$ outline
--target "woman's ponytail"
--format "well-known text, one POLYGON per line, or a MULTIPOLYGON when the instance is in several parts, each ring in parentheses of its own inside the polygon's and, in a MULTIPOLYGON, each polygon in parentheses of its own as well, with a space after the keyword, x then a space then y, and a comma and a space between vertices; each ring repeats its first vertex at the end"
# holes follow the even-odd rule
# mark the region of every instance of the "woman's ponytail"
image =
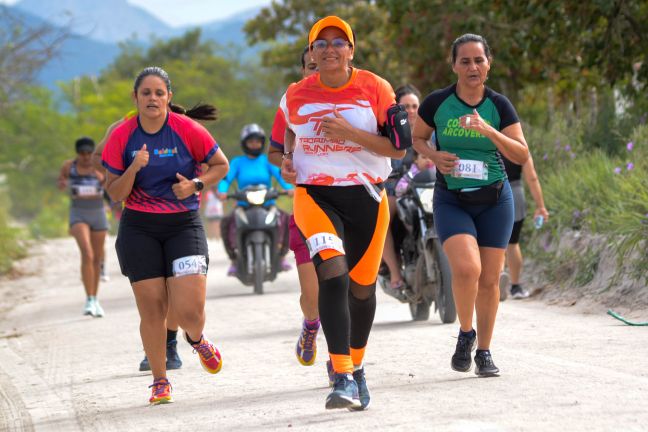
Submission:
POLYGON ((170 110, 175 113, 185 115, 191 118, 197 120, 201 120, 212 121, 218 119, 218 109, 214 106, 210 104, 198 104, 194 106, 188 110, 181 106, 176 104, 170 103, 169 106, 170 110))

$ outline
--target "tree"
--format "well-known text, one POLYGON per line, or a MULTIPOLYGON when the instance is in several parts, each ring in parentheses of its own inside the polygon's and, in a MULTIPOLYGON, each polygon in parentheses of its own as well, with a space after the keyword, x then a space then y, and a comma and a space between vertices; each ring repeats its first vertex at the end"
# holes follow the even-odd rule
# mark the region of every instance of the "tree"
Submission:
POLYGON ((328 14, 336 14, 349 21, 358 36, 356 64, 386 77, 395 85, 409 80, 425 92, 447 85, 454 80, 448 60, 452 41, 463 33, 477 33, 486 37, 494 54, 494 63, 488 83, 515 101, 527 86, 554 86, 558 91, 556 103, 561 103, 561 99, 573 99, 575 90, 598 86, 612 87, 621 84, 636 98, 645 87, 648 79, 646 24, 648 20, 648 3, 640 0, 597 0, 588 2, 531 0, 524 2, 509 0, 445 2, 440 0, 323 1, 315 3, 304 0, 283 0, 261 10, 258 16, 246 24, 249 43, 272 42, 262 55, 265 66, 284 68, 294 64, 295 53, 305 45, 307 32, 316 19, 328 14))
POLYGON ((11 12, 7 6, 0 6, 0 78, 0 110, 7 108, 7 104, 22 95, 26 86, 33 83, 35 75, 56 55, 61 45, 69 35, 68 31, 64 28, 56 28, 44 23, 36 26, 31 26, 26 23, 24 18, 17 14, 11 12))

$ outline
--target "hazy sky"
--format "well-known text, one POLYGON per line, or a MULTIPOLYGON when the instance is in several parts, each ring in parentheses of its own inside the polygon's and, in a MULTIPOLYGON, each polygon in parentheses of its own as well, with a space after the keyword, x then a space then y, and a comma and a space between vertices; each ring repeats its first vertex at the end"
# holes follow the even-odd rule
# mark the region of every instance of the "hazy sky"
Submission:
MULTIPOLYGON (((142 7, 169 25, 175 27, 182 26, 188 24, 198 24, 212 21, 224 18, 233 14, 255 7, 269 5, 272 0, 128 0, 129 3, 142 7)), ((9 4, 14 4, 19 0, 0 0, 0 3, 9 4)))

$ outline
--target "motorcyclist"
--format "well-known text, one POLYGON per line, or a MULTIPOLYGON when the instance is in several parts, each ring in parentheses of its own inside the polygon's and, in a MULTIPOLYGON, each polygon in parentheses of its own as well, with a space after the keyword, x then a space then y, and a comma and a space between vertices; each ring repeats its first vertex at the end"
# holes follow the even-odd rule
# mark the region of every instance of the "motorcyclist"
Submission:
MULTIPOLYGON (((294 187, 282 179, 279 168, 271 164, 264 152, 266 137, 264 130, 257 124, 252 123, 242 127, 240 143, 244 154, 230 160, 230 169, 226 177, 219 183, 217 196, 222 200, 227 198, 227 192, 232 182, 236 181, 239 190, 251 185, 264 185, 271 189, 273 176, 291 197, 294 192, 294 187)), ((221 229, 224 246, 231 262, 227 275, 232 276, 236 274, 236 231, 234 215, 232 211, 221 221, 221 229)), ((289 215, 279 209, 279 231, 278 236, 282 270, 288 270, 292 267, 283 259, 288 251, 288 225, 289 215)), ((271 206, 275 204, 274 200, 266 201, 265 206, 271 206)), ((247 207, 247 203, 239 201, 238 206, 247 207)))

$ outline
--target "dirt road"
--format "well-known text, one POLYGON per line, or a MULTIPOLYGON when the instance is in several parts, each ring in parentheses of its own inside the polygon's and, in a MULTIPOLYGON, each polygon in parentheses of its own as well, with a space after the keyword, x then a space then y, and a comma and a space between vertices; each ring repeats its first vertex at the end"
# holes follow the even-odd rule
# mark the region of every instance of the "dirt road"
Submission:
POLYGON ((296 271, 284 274, 266 288, 266 295, 256 296, 232 278, 224 277, 226 262, 220 244, 210 243, 212 259, 208 278, 207 333, 220 348, 225 363, 222 372, 215 376, 204 373, 187 343, 179 344, 184 367, 169 374, 176 402, 167 406, 148 407, 150 376, 136 370, 143 355, 138 332, 139 321, 129 284, 119 273, 111 240, 108 263, 112 280, 101 287, 101 300, 107 315, 100 320, 82 316, 83 297, 78 270, 78 254, 71 238, 46 242, 35 249, 33 257, 21 265, 29 275, 19 279, 0 281, 0 310, 12 303, 16 307, 0 316, 0 431, 80 431, 312 430, 316 431, 359 430, 510 431, 548 430, 593 431, 603 430, 648 431, 648 329, 628 327, 601 314, 585 315, 531 301, 508 301, 502 304, 492 348, 494 359, 502 372, 500 378, 478 379, 472 372, 463 374, 452 371, 449 365, 458 325, 442 325, 436 316, 423 323, 412 323, 407 307, 379 293, 377 315, 367 354, 367 375, 372 394, 372 407, 367 412, 326 411, 323 404, 328 391, 324 362, 326 350, 323 334, 319 336, 320 354, 314 367, 299 366, 293 352, 300 325, 296 271))

